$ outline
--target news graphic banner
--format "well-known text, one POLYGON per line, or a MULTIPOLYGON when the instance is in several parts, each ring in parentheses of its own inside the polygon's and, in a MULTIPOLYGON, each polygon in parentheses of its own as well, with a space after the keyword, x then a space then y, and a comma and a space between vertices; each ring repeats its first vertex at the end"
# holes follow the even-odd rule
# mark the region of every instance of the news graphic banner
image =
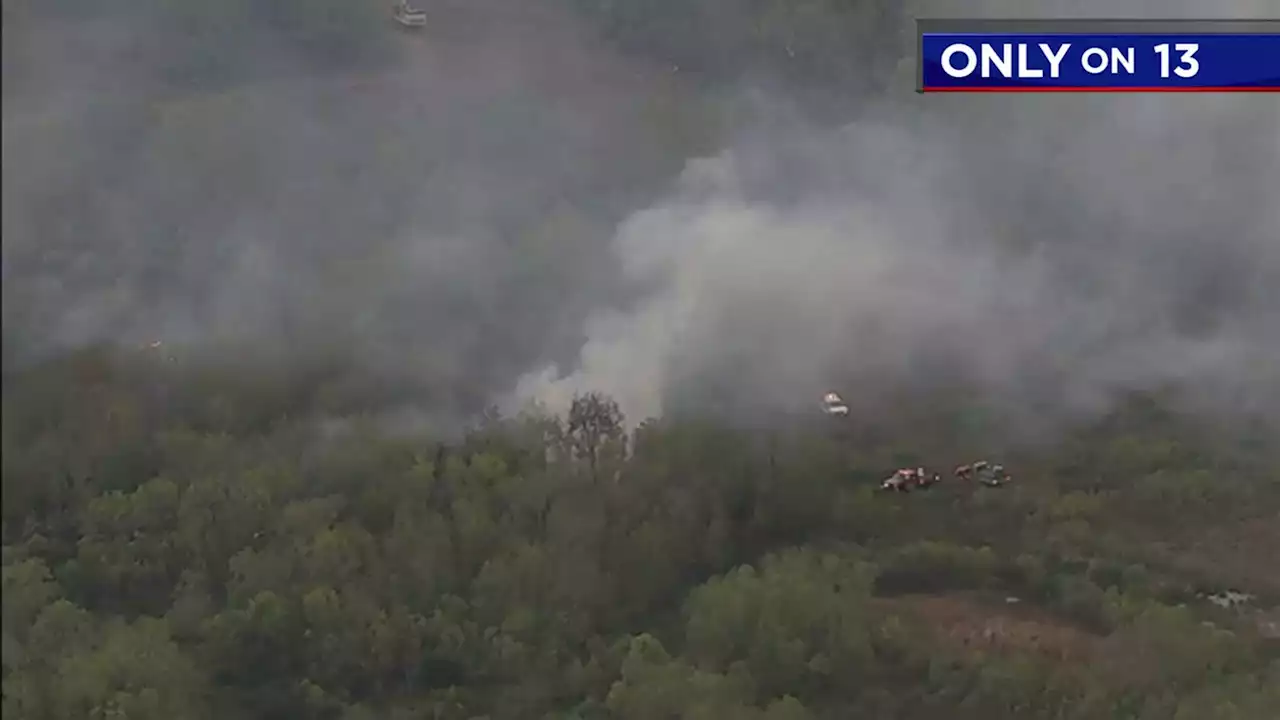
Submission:
POLYGON ((1280 20, 926 20, 919 20, 919 91, 930 92, 1280 92, 1280 20))

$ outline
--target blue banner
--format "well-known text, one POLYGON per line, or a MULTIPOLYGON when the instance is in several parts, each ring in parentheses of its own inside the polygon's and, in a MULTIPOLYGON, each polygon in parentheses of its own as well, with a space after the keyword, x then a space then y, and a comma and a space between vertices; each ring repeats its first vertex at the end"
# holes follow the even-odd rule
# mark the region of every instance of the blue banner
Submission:
POLYGON ((1280 33, 1124 33, 1102 33, 922 32, 920 38, 921 90, 928 92, 951 91, 1060 91, 1220 91, 1235 92, 1258 91, 1280 92, 1280 33))

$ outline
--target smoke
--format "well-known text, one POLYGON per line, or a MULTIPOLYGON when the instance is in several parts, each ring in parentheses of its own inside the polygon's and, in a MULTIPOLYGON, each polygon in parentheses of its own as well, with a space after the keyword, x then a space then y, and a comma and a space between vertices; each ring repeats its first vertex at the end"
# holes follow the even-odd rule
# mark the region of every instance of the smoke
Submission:
POLYGON ((355 372, 383 386, 399 385, 402 399, 472 405, 538 359, 572 354, 586 309, 606 295, 615 271, 603 237, 633 196, 677 170, 685 152, 665 135, 686 133, 699 106, 670 81, 670 70, 619 57, 557 4, 476 3, 432 10, 432 28, 418 34, 400 30, 380 3, 274 1, 207 6, 145 2, 88 6, 5 3, 3 307, 7 367, 101 342, 141 345, 158 340, 193 357, 233 346, 244 364, 263 358, 303 363, 322 355, 341 355, 355 372))
POLYGON ((612 244, 626 277, 654 290, 634 307, 602 309, 585 322, 586 341, 576 364, 540 367, 519 380, 513 396, 561 409, 575 393, 597 390, 614 395, 633 420, 703 403, 735 411, 812 407, 825 389, 835 389, 854 403, 884 399, 887 389, 946 386, 972 389, 1016 424, 1029 430, 1101 413, 1123 394, 1174 388, 1198 410, 1272 413, 1280 393, 1280 220, 1274 190, 1280 186, 1280 106, 1262 97, 928 97, 882 101, 853 123, 831 131, 788 119, 738 139, 725 152, 691 162, 667 199, 621 222, 612 244))
MULTIPOLYGON (((493 399, 562 408, 576 391, 610 392, 632 420, 675 411, 811 409, 822 392, 834 388, 855 404, 882 400, 900 389, 970 388, 1004 412, 1059 419, 1101 412, 1122 393, 1176 384, 1204 409, 1266 409, 1278 393, 1280 250, 1280 109, 1262 97, 915 97, 910 62, 893 63, 915 46, 902 20, 871 1, 857 9, 858 34, 819 15, 776 26, 776 58, 753 51, 757 17, 730 2, 707 3, 700 15, 723 31, 703 49, 672 30, 693 22, 683 9, 636 4, 634 22, 681 46, 680 71, 657 57, 623 53, 565 4, 486 1, 435 9, 425 33, 399 33, 379 4, 345 2, 45 4, 17 1, 4 4, 3 316, 6 367, 103 341, 135 345, 157 341, 193 357, 232 347, 242 368, 266 360, 298 365, 336 354, 352 369, 347 392, 389 398, 398 418, 471 412, 493 399), (685 66, 734 67, 734 53, 754 55, 752 68, 803 62, 803 73, 762 72, 741 83, 699 76, 685 66), (828 98, 821 118, 792 98, 828 98), (828 48, 860 49, 830 63, 828 48)), ((938 7, 949 16, 1023 13, 1011 2, 938 7)), ((1266 0, 1231 7, 1185 2, 1184 15, 1266 10, 1266 0)), ((1132 3, 1071 7, 1069 15, 1143 13, 1132 3)))

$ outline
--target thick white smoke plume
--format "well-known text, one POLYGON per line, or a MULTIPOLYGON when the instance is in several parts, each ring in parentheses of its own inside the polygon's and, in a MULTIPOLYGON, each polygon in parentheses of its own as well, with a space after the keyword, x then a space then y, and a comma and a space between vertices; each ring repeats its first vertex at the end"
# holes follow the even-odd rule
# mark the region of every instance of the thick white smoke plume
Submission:
POLYGON ((726 383, 739 402, 778 408, 814 401, 829 386, 853 398, 912 383, 955 383, 983 390, 997 405, 1055 415, 1101 410, 1116 393, 1178 385, 1200 400, 1237 405, 1275 396, 1280 349, 1280 123, 1275 102, 1254 98, 984 98, 925 97, 830 133, 796 126, 749 138, 717 157, 692 162, 671 198, 623 222, 613 244, 628 277, 655 289, 632 309, 602 311, 590 319, 577 368, 543 367, 521 379, 515 394, 559 409, 575 392, 602 391, 614 395, 632 420, 658 414, 687 400, 691 379, 726 383))
MULTIPOLYGON (((620 15, 595 3, 478 0, 437 9, 429 33, 402 34, 381 7, 339 0, 323 3, 96 3, 95 7, 16 0, 4 6, 3 332, 5 369, 99 343, 144 346, 158 340, 186 355, 299 368, 331 354, 343 369, 326 393, 458 421, 494 398, 562 407, 576 391, 614 394, 632 420, 673 411, 808 409, 831 387, 855 403, 919 389, 966 388, 1003 409, 1048 418, 1101 410, 1119 393, 1177 383, 1212 408, 1263 407, 1276 396, 1280 333, 1280 107, 1263 97, 915 97, 910 61, 890 80, 895 59, 915 46, 904 25, 901 51, 891 48, 902 15, 1026 16, 1025 4, 999 0, 945 3, 862 0, 839 35, 821 18, 784 15, 759 38, 760 6, 754 3, 632 4, 620 15), (627 18, 628 49, 593 17, 627 18), (676 34, 709 16, 717 37, 676 34), (725 109, 741 78, 759 94, 725 109), (676 50, 705 74, 671 67, 676 50), (888 81, 891 98, 863 97, 888 81)), ((1275 0, 1082 2, 1037 2, 1038 16, 1275 15, 1275 0)))

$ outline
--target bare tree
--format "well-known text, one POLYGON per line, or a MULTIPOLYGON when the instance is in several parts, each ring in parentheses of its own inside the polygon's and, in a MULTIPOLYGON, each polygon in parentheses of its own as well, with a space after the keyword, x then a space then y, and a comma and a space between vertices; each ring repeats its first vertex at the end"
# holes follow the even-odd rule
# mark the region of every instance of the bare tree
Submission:
POLYGON ((576 459, 587 460, 593 483, 597 483, 599 479, 600 462, 605 449, 612 445, 624 454, 626 438, 624 426, 624 417, 614 399, 600 393, 592 392, 584 395, 575 395, 567 419, 567 428, 571 447, 576 459))

